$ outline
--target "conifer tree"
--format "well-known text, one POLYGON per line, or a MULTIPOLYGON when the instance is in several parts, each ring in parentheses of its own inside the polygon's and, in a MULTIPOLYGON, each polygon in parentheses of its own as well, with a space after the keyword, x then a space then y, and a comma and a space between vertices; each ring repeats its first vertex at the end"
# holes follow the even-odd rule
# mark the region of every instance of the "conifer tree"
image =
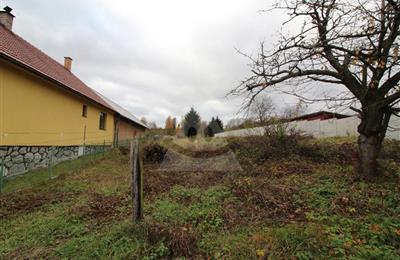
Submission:
POLYGON ((210 136, 211 137, 218 133, 224 132, 223 131, 223 125, 221 120, 217 117, 216 118, 212 117, 211 121, 210 121, 206 130, 206 136, 210 136))
POLYGON ((196 136, 199 129, 201 120, 199 114, 195 111, 193 107, 192 107, 188 113, 184 116, 184 119, 183 128, 185 136, 189 137, 193 137, 196 136))
POLYGON ((216 118, 216 121, 219 127, 220 132, 223 132, 224 130, 224 128, 223 123, 221 119, 219 119, 218 115, 216 118))

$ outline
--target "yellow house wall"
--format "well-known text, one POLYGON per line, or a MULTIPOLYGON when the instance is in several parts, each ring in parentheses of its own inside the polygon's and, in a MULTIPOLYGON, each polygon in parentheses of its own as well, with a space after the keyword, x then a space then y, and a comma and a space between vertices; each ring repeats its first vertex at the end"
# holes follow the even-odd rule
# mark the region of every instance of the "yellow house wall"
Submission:
POLYGON ((70 146, 81 145, 84 143, 91 145, 96 144, 111 143, 113 139, 114 125, 113 112, 84 98, 64 90, 52 83, 14 65, 4 60, 0 60, 0 146, 70 146), (106 112, 106 130, 99 130, 99 120, 100 112, 106 112), (88 106, 87 117, 82 117, 82 107, 84 103, 88 106), (86 127, 86 138, 84 138, 85 134, 86 127))
POLYGON ((124 142, 124 141, 133 139, 134 137, 143 135, 146 129, 136 126, 130 122, 126 120, 122 119, 120 119, 118 123, 118 138, 119 142, 124 142))

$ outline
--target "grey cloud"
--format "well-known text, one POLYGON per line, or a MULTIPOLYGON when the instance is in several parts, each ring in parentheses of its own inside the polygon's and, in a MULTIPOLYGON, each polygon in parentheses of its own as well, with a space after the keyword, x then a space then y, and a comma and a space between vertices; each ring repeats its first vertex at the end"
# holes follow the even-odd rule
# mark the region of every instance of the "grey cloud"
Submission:
MULTIPOLYGON (((249 73, 248 60, 236 53, 235 48, 251 53, 256 51, 259 42, 264 41, 272 46, 274 38, 269 37, 277 31, 283 18, 280 13, 258 15, 257 10, 268 8, 272 1, 225 0, 216 2, 208 1, 172 1, 172 7, 164 11, 168 13, 163 15, 162 10, 152 10, 141 1, 88 1, 67 0, 52 1, 38 0, 29 1, 15 0, 2 1, 13 7, 16 15, 15 32, 61 62, 65 55, 74 57, 73 72, 80 77, 89 85, 123 106, 139 117, 145 116, 162 126, 166 116, 171 115, 180 118, 192 105, 199 111, 203 119, 207 120, 214 116, 220 116, 226 121, 236 115, 241 103, 241 98, 231 97, 227 99, 225 95, 241 81, 249 73), (165 20, 176 16, 180 17, 172 21, 165 20)), ((155 7, 166 5, 164 0, 154 1, 155 7)), ((280 103, 280 97, 276 96, 276 100, 280 103)))

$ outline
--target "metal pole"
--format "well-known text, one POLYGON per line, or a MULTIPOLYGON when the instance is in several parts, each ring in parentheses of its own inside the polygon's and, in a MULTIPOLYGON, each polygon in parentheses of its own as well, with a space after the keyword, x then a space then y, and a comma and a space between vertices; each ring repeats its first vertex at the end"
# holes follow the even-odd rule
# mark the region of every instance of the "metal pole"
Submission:
POLYGON ((131 181, 131 188, 132 206, 132 210, 133 208, 132 215, 132 219, 134 223, 136 221, 135 206, 135 144, 133 140, 130 143, 130 155, 131 181))
POLYGON ((83 156, 85 156, 85 152, 86 142, 86 126, 85 124, 84 129, 83 144, 83 156))
POLYGON ((84 128, 83 139, 83 147, 82 158, 81 158, 83 166, 85 166, 86 149, 86 130, 87 128, 85 124, 84 128))
POLYGON ((2 193, 4 181, 3 179, 4 177, 4 162, 5 158, 3 157, 2 156, 0 167, 0 193, 2 193))
POLYGON ((143 153, 140 144, 140 139, 138 139, 138 159, 139 175, 138 180, 139 178, 139 197, 140 209, 139 216, 141 220, 143 217, 143 205, 144 200, 143 189, 143 177, 144 173, 143 158, 143 153))
POLYGON ((84 127, 83 143, 85 146, 86 140, 86 124, 84 127))
POLYGON ((51 150, 48 152, 50 153, 49 155, 49 159, 48 172, 48 176, 50 180, 52 177, 52 172, 53 156, 53 151, 51 150))

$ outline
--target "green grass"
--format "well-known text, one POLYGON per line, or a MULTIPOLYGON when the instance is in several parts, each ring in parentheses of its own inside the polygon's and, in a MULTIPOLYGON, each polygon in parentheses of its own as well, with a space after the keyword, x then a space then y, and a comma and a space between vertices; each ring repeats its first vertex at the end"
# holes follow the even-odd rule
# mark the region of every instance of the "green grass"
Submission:
POLYGON ((84 168, 103 157, 103 154, 95 154, 83 156, 78 159, 74 160, 65 161, 55 165, 51 168, 42 168, 31 171, 23 175, 13 177, 5 178, 3 181, 3 186, 2 192, 6 193, 23 189, 31 188, 35 186, 40 185, 45 182, 47 182, 51 179, 57 178, 61 174, 66 174, 74 172, 84 168))
POLYGON ((2 221, 0 225, 1 229, 1 236, 4 241, 2 241, 0 249, 0 255, 7 254, 5 253, 16 251, 20 254, 28 254, 31 248, 45 248, 55 243, 54 241, 67 239, 81 235, 84 233, 84 224, 79 218, 66 214, 66 205, 60 204, 41 211, 29 214, 10 220, 2 221))
POLYGON ((216 230, 216 229, 220 228, 223 222, 221 214, 221 207, 226 200, 231 200, 232 196, 228 188, 221 186, 213 186, 204 191, 196 188, 187 188, 180 186, 174 186, 169 193, 164 196, 167 198, 157 200, 146 209, 146 213, 157 223, 165 225, 182 225, 187 224, 191 225, 200 231, 216 230))
MULTIPOLYGON (((243 167, 243 172, 228 173, 163 172, 158 170, 158 164, 145 164, 145 209, 143 222, 133 224, 131 220, 130 173, 128 158, 116 151, 109 152, 103 157, 66 162, 55 167, 54 173, 57 178, 48 181, 46 173, 38 171, 8 181, 6 188, 11 192, 0 194, 0 215, 4 214, 0 226, 0 259, 30 258, 94 259, 259 259, 264 256, 273 259, 398 259, 400 255, 400 194, 399 181, 396 172, 400 165, 396 158, 382 158, 382 162, 390 166, 382 179, 372 182, 355 180, 356 174, 348 161, 340 161, 343 156, 342 145, 349 141, 331 139, 302 141, 298 146, 290 147, 290 156, 272 156, 264 150, 272 148, 263 142, 242 139, 227 141, 243 167)), ((397 145, 391 144, 386 154, 395 154, 397 145)), ((213 149, 211 145, 200 143, 198 149, 213 149)), ((274 151, 287 148, 273 147, 274 151)), ((184 149, 191 149, 189 144, 184 149)))
POLYGON ((143 237, 143 230, 129 223, 119 223, 119 224, 111 226, 97 233, 89 233, 69 240, 55 249, 55 256, 63 258, 74 258, 78 256, 83 259, 103 259, 118 258, 122 259, 137 256, 144 244, 143 237))

